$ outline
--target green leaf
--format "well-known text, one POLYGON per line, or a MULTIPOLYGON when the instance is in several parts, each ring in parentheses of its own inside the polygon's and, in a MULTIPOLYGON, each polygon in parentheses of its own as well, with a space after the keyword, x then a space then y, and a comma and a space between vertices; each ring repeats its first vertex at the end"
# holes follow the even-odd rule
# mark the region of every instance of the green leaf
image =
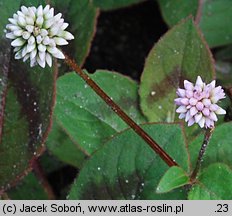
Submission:
POLYGON ((145 1, 146 0, 93 0, 93 2, 94 6, 98 7, 103 10, 109 10, 116 9, 138 3, 145 1))
POLYGON ((41 184, 33 173, 29 173, 17 186, 11 189, 7 192, 10 199, 17 200, 26 200, 24 199, 31 200, 47 200, 48 198, 47 194, 41 184))
MULTIPOLYGON (((70 73, 63 76, 57 81, 57 104, 55 108, 55 117, 57 122, 68 135, 76 145, 77 151, 80 149, 88 156, 101 146, 114 134, 118 131, 120 131, 128 127, 106 104, 76 73, 70 73)), ((118 104, 122 107, 123 110, 133 118, 137 122, 139 123, 146 122, 138 107, 138 97, 137 93, 138 87, 136 83, 124 76, 107 71, 98 71, 94 74, 89 76, 96 81, 101 88, 118 104)))
POLYGON ((43 148, 42 144, 43 144, 47 137, 48 132, 50 129, 51 117, 54 101, 54 88, 56 77, 56 73, 54 73, 52 68, 48 68, 42 69, 38 67, 31 68, 26 64, 19 61, 14 61, 9 54, 10 47, 8 41, 1 40, 0 48, 0 69, 1 87, 0 98, 1 102, 0 113, 0 141, 0 186, 1 190, 5 190, 10 186, 15 184, 21 177, 25 175, 30 165, 30 161, 39 154, 40 154, 43 148))
MULTIPOLYGON (((185 199, 185 191, 180 189, 164 194, 160 194, 156 193, 157 184, 168 168, 168 167, 160 158, 141 138, 136 135, 132 129, 129 129, 116 135, 100 149, 86 162, 79 175, 72 186, 68 198, 71 199, 185 199)), ((188 158, 182 128, 177 124, 150 124, 142 126, 145 131, 151 135, 164 150, 170 154, 176 161, 176 162, 186 170, 188 170, 188 158)))
POLYGON ((204 169, 200 174, 197 179, 197 183, 191 188, 191 190, 188 195, 188 199, 193 200, 231 200, 232 198, 232 186, 231 182, 232 176, 232 171, 229 166, 226 165, 222 163, 215 163, 204 169))
POLYGON ((202 15, 201 20, 199 25, 203 32, 208 43, 210 47, 223 46, 221 45, 231 44, 232 42, 232 29, 230 28, 231 24, 232 15, 231 13, 232 5, 232 1, 228 0, 217 0, 213 1, 209 0, 205 0, 204 3, 202 11, 202 15))
MULTIPOLYGON (((44 5, 48 4, 46 2, 46 0, 21 0, 21 4, 19 5, 25 5, 23 6, 29 7, 33 6, 38 7, 40 5, 46 6, 44 5)), ((17 10, 20 10, 20 8, 18 8, 15 12, 14 10, 14 14, 17 10)))
POLYGON ((177 24, 180 20, 189 16, 190 15, 191 15, 195 16, 197 12, 198 6, 198 0, 192 0, 188 1, 184 0, 158 0, 159 5, 164 19, 169 26, 173 26, 177 24))
POLYGON ((78 144, 77 144, 68 136, 67 132, 60 127, 57 123, 56 120, 53 120, 53 124, 52 129, 49 135, 47 140, 46 145, 48 149, 52 154, 65 163, 69 164, 78 168, 80 168, 87 157, 79 148, 78 144))
POLYGON ((0 6, 0 12, 1 16, 0 23, 0 38, 4 37, 5 33, 4 31, 6 24, 8 24, 9 23, 8 18, 12 17, 14 13, 18 10, 20 5, 20 1, 18 0, 9 0, 5 1, 1 1, 0 6))
POLYGON ((174 167, 169 168, 160 181, 157 187, 156 193, 163 193, 168 192, 172 190, 180 187, 185 185, 189 183, 189 178, 186 173, 182 168, 176 166, 172 166, 174 167))
POLYGON ((187 19, 171 29, 168 33, 164 35, 151 51, 146 61, 141 80, 140 90, 141 106, 143 113, 147 116, 150 121, 163 121, 172 122, 175 118, 175 107, 174 100, 176 97, 176 91, 178 87, 183 85, 183 80, 186 79, 195 82, 197 76, 200 75, 206 83, 207 82, 211 81, 214 76, 213 60, 211 54, 207 48, 205 43, 199 31, 191 19, 187 19))
MULTIPOLYGON (((219 162, 227 164, 228 166, 232 166, 232 156, 231 158, 232 152, 232 143, 231 134, 232 128, 232 124, 231 122, 229 123, 225 123, 218 126, 216 126, 205 153, 203 162, 202 163, 202 167, 206 167, 213 163, 219 162)), ((193 167, 196 163, 197 158, 204 138, 203 134, 199 136, 194 140, 194 141, 189 144, 189 149, 191 157, 191 161, 193 167)))
MULTIPOLYGON (((200 21, 199 25, 210 47, 220 46, 232 43, 232 29, 230 29, 232 16, 231 12, 232 6, 232 2, 229 0, 213 0, 215 1, 208 0, 203 1, 201 14, 200 21)), ((173 26, 182 19, 185 18, 191 14, 195 16, 197 14, 198 4, 197 0, 188 1, 182 0, 159 0, 160 7, 165 20, 169 26, 173 26)))
POLYGON ((75 39, 69 42, 67 53, 74 58, 80 66, 84 63, 85 59, 88 55, 93 37, 94 37, 97 22, 98 10, 93 5, 92 1, 86 0, 74 0, 64 1, 56 0, 52 0, 53 4, 54 4, 57 11, 62 11, 65 21, 69 23, 68 31, 69 31, 74 35, 75 39))

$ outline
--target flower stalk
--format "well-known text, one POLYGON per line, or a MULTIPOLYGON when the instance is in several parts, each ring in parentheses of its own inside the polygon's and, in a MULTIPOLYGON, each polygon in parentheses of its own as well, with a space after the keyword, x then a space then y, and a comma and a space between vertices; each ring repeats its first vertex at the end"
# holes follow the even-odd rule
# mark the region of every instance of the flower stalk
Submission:
POLYGON ((77 65, 75 61, 70 58, 65 54, 65 60, 64 60, 70 68, 76 72, 95 92, 104 100, 119 117, 128 125, 146 142, 163 160, 168 166, 178 166, 178 165, 161 147, 137 124, 113 101, 88 75, 82 71, 82 69, 77 65))
POLYGON ((212 134, 214 130, 214 128, 208 129, 210 128, 206 129, 204 138, 203 143, 200 150, 196 164, 194 171, 193 171, 190 180, 191 178, 191 182, 194 182, 199 171, 201 167, 201 165, 203 161, 203 156, 204 156, 208 145, 211 138, 212 134))

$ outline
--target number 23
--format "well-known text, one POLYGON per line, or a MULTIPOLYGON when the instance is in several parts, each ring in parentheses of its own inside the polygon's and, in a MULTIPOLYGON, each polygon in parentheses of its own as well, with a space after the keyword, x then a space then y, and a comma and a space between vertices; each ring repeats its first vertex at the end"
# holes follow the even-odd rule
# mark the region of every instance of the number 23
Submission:
POLYGON ((228 204, 217 204, 218 210, 217 208, 216 212, 228 212, 229 208, 228 210, 228 204))

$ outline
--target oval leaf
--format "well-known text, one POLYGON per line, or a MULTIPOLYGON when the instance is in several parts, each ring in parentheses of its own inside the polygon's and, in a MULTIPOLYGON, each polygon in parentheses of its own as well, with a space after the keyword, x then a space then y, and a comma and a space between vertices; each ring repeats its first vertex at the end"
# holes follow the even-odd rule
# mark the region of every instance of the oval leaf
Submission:
POLYGON ((166 121, 170 122, 174 121, 175 113, 175 107, 174 100, 176 97, 176 91, 179 85, 183 85, 183 80, 187 79, 195 82, 197 76, 201 75, 206 82, 210 81, 214 76, 213 62, 211 54, 207 48, 206 45, 197 28, 191 19, 187 19, 187 20, 174 27, 157 43, 151 51, 146 61, 141 80, 140 90, 141 106, 142 110, 150 121, 166 121))
MULTIPOLYGON (((166 194, 156 194, 156 188, 160 179, 164 174, 168 167, 160 158, 141 138, 136 135, 132 129, 129 129, 115 136, 92 156, 86 163, 74 183, 72 187, 68 198, 71 199, 185 199, 185 191, 181 190, 176 190, 166 194)), ((150 124, 148 125, 142 125, 143 129, 149 133, 177 162, 181 167, 182 165, 186 171, 188 168, 188 158, 185 144, 185 140, 180 125, 174 124, 150 124)))
POLYGON ((176 166, 172 166, 174 167, 169 168, 160 181, 157 187, 156 193, 163 193, 168 192, 172 190, 180 187, 185 185, 189 183, 189 178, 186 173, 182 168, 176 166))
POLYGON ((3 85, 1 88, 1 103, 0 128, 1 132, 0 155, 0 191, 5 190, 11 185, 16 183, 22 176, 26 175, 32 159, 38 154, 40 154, 43 147, 42 145, 44 142, 50 129, 52 111, 54 103, 56 73, 50 68, 42 69, 38 67, 31 68, 26 64, 19 61, 15 61, 5 52, 8 52, 10 47, 7 41, 2 41, 0 53, 0 75, 2 80, 1 85, 3 85))
MULTIPOLYGON (((57 92, 57 104, 55 108, 55 117, 58 123, 74 142, 78 144, 80 149, 88 156, 101 146, 114 134, 118 131, 120 131, 128 127, 109 107, 78 75, 74 73, 70 73, 61 77, 58 81, 57 92)), ((103 90, 118 104, 122 107, 124 111, 132 117, 137 123, 146 122, 139 110, 138 105, 138 96, 137 92, 138 88, 136 83, 124 76, 118 74, 105 71, 99 71, 94 74, 89 76, 96 81, 103 90)))

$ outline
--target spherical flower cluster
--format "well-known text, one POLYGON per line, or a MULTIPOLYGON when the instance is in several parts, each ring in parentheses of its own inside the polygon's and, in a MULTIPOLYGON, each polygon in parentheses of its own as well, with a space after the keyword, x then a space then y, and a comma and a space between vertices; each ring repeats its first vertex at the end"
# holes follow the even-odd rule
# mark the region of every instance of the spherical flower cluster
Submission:
POLYGON ((178 98, 174 102, 179 106, 175 112, 180 113, 179 118, 181 119, 185 119, 189 126, 193 125, 194 123, 198 123, 201 128, 205 127, 206 128, 214 128, 214 122, 218 121, 216 114, 226 114, 226 111, 220 107, 216 104, 219 100, 225 98, 225 93, 221 86, 215 87, 215 80, 210 83, 206 85, 202 80, 200 76, 198 76, 196 81, 195 86, 190 82, 186 80, 184 82, 184 89, 179 88, 177 91, 178 98))
POLYGON ((37 8, 33 7, 28 7, 22 6, 21 11, 17 11, 13 16, 13 18, 9 18, 10 24, 6 25, 7 32, 6 37, 13 40, 11 44, 14 48, 15 55, 15 59, 23 59, 23 62, 30 58, 30 66, 32 67, 37 64, 44 68, 47 63, 51 68, 52 64, 52 57, 62 59, 66 58, 61 51, 57 47, 57 45, 66 45, 68 44, 67 40, 71 40, 75 38, 71 33, 64 30, 68 27, 68 23, 64 23, 64 19, 61 18, 62 14, 60 13, 54 16, 54 9, 47 5, 44 9, 41 5, 37 8))

